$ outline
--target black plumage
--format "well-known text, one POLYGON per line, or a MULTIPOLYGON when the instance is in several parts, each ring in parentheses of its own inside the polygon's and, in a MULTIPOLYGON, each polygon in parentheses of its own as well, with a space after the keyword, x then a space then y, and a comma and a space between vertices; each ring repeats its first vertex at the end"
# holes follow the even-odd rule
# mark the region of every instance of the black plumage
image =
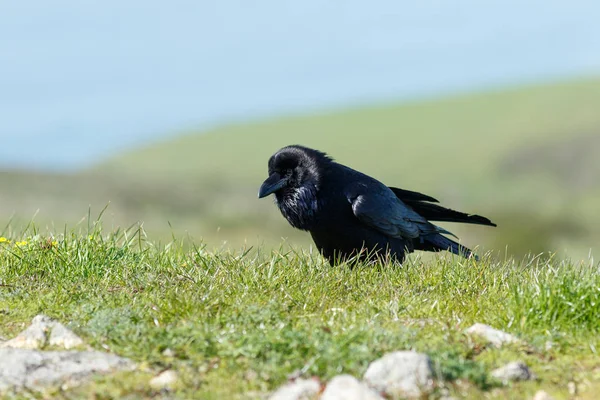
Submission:
POLYGON ((482 216, 463 213, 442 207, 435 198, 420 193, 387 186, 373 178, 336 162, 323 152, 301 146, 295 145, 282 148, 269 159, 268 168, 269 176, 259 189, 259 198, 275 193, 275 200, 282 214, 293 227, 310 232, 318 249, 332 264, 354 257, 361 259, 390 256, 396 262, 403 262, 406 253, 416 250, 433 251, 445 250, 468 257, 472 254, 471 250, 448 238, 443 234, 455 235, 428 221, 456 222, 495 226, 490 220, 482 216))

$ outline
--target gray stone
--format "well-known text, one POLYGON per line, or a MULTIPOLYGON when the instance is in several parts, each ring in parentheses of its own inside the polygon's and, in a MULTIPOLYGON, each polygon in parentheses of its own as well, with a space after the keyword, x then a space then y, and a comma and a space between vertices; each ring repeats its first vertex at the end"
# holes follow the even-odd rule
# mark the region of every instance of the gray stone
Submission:
POLYGON ((466 333, 472 336, 478 336, 484 339, 489 343, 496 347, 500 347, 506 344, 517 343, 521 343, 520 339, 512 335, 502 331, 495 329, 490 326, 481 323, 477 323, 472 326, 466 330, 466 333))
POLYGON ((63 325, 61 323, 55 322, 51 329, 50 338, 49 336, 48 343, 49 345, 59 347, 66 349, 70 349, 78 347, 84 344, 83 340, 63 325))
POLYGON ((506 384, 510 381, 517 381, 530 380, 535 379, 535 375, 531 372, 526 364, 520 361, 512 362, 506 365, 491 372, 492 377, 501 381, 506 384))
POLYGON ((31 325, 14 338, 0 344, 0 347, 5 348, 39 349, 46 344, 47 338, 46 334, 49 328, 49 324, 50 318, 42 315, 38 315, 33 320, 31 325))
POLYGON ((365 382, 374 389, 391 397, 420 397, 430 392, 433 388, 433 374, 431 366, 431 361, 427 355, 418 353, 411 351, 398 351, 386 355, 380 359, 375 361, 370 364, 364 376, 365 382))
POLYGON ((449 389, 446 387, 441 387, 439 390, 440 397, 438 398, 441 400, 455 400, 457 399, 452 396, 451 395, 449 389))
POLYGON ((171 370, 166 370, 150 380, 149 385, 154 389, 174 389, 179 379, 178 375, 175 371, 171 370))
POLYGON ((4 348, 0 350, 0 391, 27 389, 34 390, 47 386, 71 380, 77 381, 96 373, 106 373, 121 370, 131 370, 135 368, 135 364, 129 360, 110 354, 94 351, 41 351, 29 349, 4 348))
POLYGON ((271 400, 311 400, 316 399, 321 390, 321 386, 319 381, 312 379, 297 379, 294 381, 288 383, 281 387, 268 398, 271 400))
POLYGON ((31 325, 14 338, 0 344, 0 348, 40 349, 47 345, 55 346, 69 349, 80 346, 84 344, 83 340, 76 335, 62 324, 44 315, 39 315, 33 318, 31 325))
POLYGON ((162 352, 162 354, 163 356, 168 357, 175 357, 175 353, 172 349, 168 348, 162 352))
POLYGON ((384 400, 384 398, 365 384, 359 381, 354 377, 350 375, 340 375, 335 377, 329 382, 320 399, 321 400, 384 400))
POLYGON ((554 398, 546 392, 542 390, 538 391, 538 393, 537 391, 532 400, 554 400, 554 398))

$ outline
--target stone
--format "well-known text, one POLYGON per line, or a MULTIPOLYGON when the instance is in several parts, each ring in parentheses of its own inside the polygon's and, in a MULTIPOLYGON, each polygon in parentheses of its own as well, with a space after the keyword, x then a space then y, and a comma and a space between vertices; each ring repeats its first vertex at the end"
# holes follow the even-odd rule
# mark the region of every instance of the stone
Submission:
POLYGON ((443 387, 439 388, 439 393, 440 397, 438 398, 441 400, 455 400, 457 399, 452 396, 451 395, 449 389, 446 387, 443 387))
POLYGON ((312 400, 317 398, 321 390, 321 386, 320 382, 314 379, 297 379, 284 385, 269 397, 269 400, 312 400))
POLYGON ((168 357, 175 357, 175 353, 172 349, 168 348, 162 352, 162 354, 163 356, 168 357))
POLYGON ((507 344, 521 343, 521 340, 515 336, 481 323, 477 323, 472 326, 466 330, 466 334, 473 336, 478 336, 484 339, 489 343, 496 347, 500 347, 507 344))
POLYGON ((501 381, 506 384, 510 381, 520 381, 536 379, 535 378, 534 374, 531 372, 526 364, 520 361, 512 362, 491 372, 492 377, 501 381))
POLYGON ((155 377, 151 379, 149 383, 152 388, 157 390, 164 389, 174 389, 179 379, 178 375, 175 371, 171 370, 166 370, 161 373, 155 377))
POLYGON ((0 348, 40 349, 48 345, 60 347, 67 349, 71 349, 80 346, 84 344, 83 340, 76 335, 62 324, 44 315, 39 315, 33 318, 31 325, 14 338, 0 344, 0 348))
POLYGON ((50 327, 50 318, 42 315, 38 315, 33 320, 31 325, 14 338, 7 341, 1 344, 0 347, 5 348, 37 349, 43 347, 46 343, 47 337, 46 335, 47 331, 50 327))
POLYGON ((107 373, 122 370, 131 370, 135 369, 135 364, 129 360, 112 354, 94 351, 42 351, 30 349, 12 348, 2 348, 0 352, 0 392, 11 390, 37 390, 55 384, 61 384, 68 380, 77 381, 97 373, 107 373))
POLYGON ((538 391, 538 393, 537 391, 532 400, 554 400, 554 398, 546 392, 542 390, 538 391))
POLYGON ((354 377, 350 375, 340 375, 335 377, 329 382, 319 400, 384 400, 384 398, 365 384, 359 381, 354 377))
POLYGON ((412 398, 424 396, 433 389, 433 372, 431 366, 431 361, 427 355, 411 351, 397 351, 386 355, 370 364, 363 378, 367 384, 379 392, 391 397, 407 397, 412 398))
POLYGON ((60 323, 56 322, 51 326, 51 331, 50 336, 48 340, 48 345, 53 346, 60 347, 66 349, 72 349, 83 345, 84 343, 82 339, 75 334, 70 330, 60 323))

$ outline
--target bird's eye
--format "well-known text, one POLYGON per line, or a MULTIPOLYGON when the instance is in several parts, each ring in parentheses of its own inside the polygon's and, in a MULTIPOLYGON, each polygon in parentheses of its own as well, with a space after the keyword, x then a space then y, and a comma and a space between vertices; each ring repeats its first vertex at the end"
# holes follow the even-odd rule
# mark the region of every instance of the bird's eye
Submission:
POLYGON ((286 160, 280 164, 279 167, 280 171, 284 174, 291 174, 293 170, 297 167, 297 163, 293 160, 286 160))
POLYGON ((282 176, 291 176, 293 172, 293 170, 288 168, 280 168, 276 171, 282 176))

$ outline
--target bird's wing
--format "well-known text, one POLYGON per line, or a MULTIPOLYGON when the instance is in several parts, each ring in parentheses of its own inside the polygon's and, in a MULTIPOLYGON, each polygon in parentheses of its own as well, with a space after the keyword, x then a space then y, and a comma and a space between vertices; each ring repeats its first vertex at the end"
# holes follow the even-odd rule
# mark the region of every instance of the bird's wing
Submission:
POLYGON ((399 199, 405 202, 420 202, 424 201, 428 202, 439 203, 439 201, 431 196, 420 193, 419 192, 411 191, 394 187, 389 187, 399 199))
POLYGON ((346 197, 351 204, 355 216, 362 222, 382 232, 391 237, 413 239, 423 235, 438 233, 451 233, 430 223, 423 217, 418 214, 412 209, 399 200, 391 190, 382 184, 377 186, 360 183, 351 186, 346 192, 346 197))

